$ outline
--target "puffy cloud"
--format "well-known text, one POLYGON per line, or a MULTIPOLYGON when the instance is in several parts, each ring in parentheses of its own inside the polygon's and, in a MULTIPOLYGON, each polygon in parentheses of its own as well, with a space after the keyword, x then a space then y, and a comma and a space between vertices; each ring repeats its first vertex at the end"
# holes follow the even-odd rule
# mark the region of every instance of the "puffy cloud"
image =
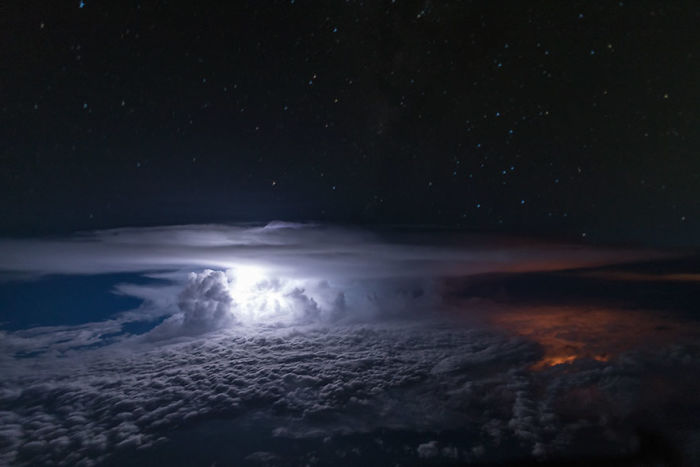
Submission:
MULTIPOLYGON (((126 353, 104 348, 60 358, 49 355, 3 362, 0 389, 0 464, 89 465, 125 456, 137 460, 151 450, 164 455, 178 451, 176 440, 181 430, 194 430, 215 420, 230 420, 225 431, 233 439, 241 439, 253 424, 265 443, 240 452, 239 462, 248 457, 276 465, 298 463, 300 453, 285 451, 285 440, 297 439, 320 456, 327 441, 341 445, 346 436, 356 448, 359 437, 370 437, 362 449, 378 449, 390 457, 405 451, 405 461, 416 463, 421 456, 436 456, 445 461, 498 461, 533 456, 556 457, 584 443, 589 454, 625 455, 636 438, 634 420, 643 413, 654 426, 677 431, 693 427, 698 407, 692 403, 698 384, 681 376, 700 371, 700 356, 695 346, 674 346, 630 353, 608 362, 584 361, 537 371, 527 370, 539 357, 536 344, 496 332, 434 322, 260 329, 257 334, 241 333, 234 328, 195 339, 156 346, 143 344, 126 353), (676 390, 664 393, 659 391, 661 378, 675 383, 676 390), (658 409, 649 420, 647 397, 653 397, 658 409), (416 439, 409 452, 400 447, 409 439, 416 439)), ((695 439, 691 432, 679 432, 678 439, 695 439)))
MULTIPOLYGON (((441 299, 432 281, 421 281, 413 279, 360 281, 346 280, 335 280, 332 284, 324 280, 277 277, 259 267, 241 267, 224 271, 205 270, 199 273, 190 273, 177 299, 178 311, 149 333, 149 339, 162 339, 176 336, 195 335, 234 326, 255 329, 262 327, 279 327, 317 323, 358 322, 373 320, 379 317, 406 316, 438 304, 441 299)), ((152 290, 148 289, 142 296, 154 297, 152 290)), ((122 291, 129 287, 121 286, 122 291)))
POLYGON ((178 305, 183 313, 183 327, 189 331, 196 334, 228 325, 234 318, 231 311, 233 300, 228 285, 228 280, 224 272, 207 270, 200 274, 191 273, 188 284, 179 295, 178 305))

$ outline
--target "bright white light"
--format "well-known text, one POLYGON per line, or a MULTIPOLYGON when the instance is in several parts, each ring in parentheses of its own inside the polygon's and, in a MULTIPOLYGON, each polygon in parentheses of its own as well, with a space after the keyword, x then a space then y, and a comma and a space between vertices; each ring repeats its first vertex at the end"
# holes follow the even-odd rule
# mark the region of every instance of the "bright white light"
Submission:
POLYGON ((304 303, 299 303, 297 290, 303 290, 301 281, 287 278, 275 277, 262 266, 244 265, 229 270, 225 273, 229 279, 229 286, 230 294, 233 300, 232 312, 238 322, 245 325, 258 324, 291 324, 307 311, 303 307, 304 303))
POLYGON ((229 279, 231 291, 234 293, 233 298, 242 294, 249 294, 252 289, 259 283, 267 279, 267 274, 263 267, 258 266, 247 265, 243 266, 240 266, 227 270, 226 274, 229 279))

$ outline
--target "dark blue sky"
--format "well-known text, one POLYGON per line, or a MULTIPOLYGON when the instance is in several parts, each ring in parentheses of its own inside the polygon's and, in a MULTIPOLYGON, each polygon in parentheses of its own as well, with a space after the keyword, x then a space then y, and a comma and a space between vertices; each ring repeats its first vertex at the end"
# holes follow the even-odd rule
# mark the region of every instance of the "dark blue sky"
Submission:
POLYGON ((131 297, 113 293, 114 286, 120 282, 139 283, 148 282, 136 274, 104 274, 85 276, 68 276, 64 275, 50 276, 27 281, 15 280, 0 282, 0 318, 2 329, 9 330, 22 329, 37 326, 67 326, 108 319, 117 313, 136 308, 142 301, 131 297))

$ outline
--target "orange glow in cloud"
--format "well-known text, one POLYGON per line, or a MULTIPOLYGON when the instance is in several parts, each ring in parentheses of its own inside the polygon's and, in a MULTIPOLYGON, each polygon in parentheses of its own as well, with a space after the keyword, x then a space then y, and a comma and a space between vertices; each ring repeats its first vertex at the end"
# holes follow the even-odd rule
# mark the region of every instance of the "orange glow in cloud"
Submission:
POLYGON ((596 271, 580 273, 579 276, 584 277, 590 277, 608 280, 645 282, 700 282, 700 274, 694 273, 687 273, 653 274, 640 273, 621 271, 596 271))
POLYGON ((545 355, 530 368, 536 370, 560 364, 569 364, 579 359, 585 358, 600 361, 607 361, 622 352, 647 345, 660 345, 676 341, 686 335, 698 333, 696 328, 656 313, 649 311, 608 308, 596 308, 543 306, 508 309, 492 312, 489 321, 493 324, 508 331, 534 341, 541 345, 545 355))

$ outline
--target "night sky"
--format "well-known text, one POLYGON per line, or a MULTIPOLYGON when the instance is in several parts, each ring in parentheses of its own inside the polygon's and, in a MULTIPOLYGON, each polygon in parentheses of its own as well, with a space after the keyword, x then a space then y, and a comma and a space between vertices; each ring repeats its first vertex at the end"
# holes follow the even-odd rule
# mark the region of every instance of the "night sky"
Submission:
POLYGON ((586 241, 696 246, 700 225, 700 112, 700 37, 697 32, 700 8, 692 2, 609 1, 433 2, 390 1, 306 2, 108 2, 85 0, 72 2, 22 2, 1 7, 0 54, 0 235, 54 234, 87 229, 188 223, 265 221, 275 219, 362 224, 438 225, 475 231, 549 235, 586 241))

